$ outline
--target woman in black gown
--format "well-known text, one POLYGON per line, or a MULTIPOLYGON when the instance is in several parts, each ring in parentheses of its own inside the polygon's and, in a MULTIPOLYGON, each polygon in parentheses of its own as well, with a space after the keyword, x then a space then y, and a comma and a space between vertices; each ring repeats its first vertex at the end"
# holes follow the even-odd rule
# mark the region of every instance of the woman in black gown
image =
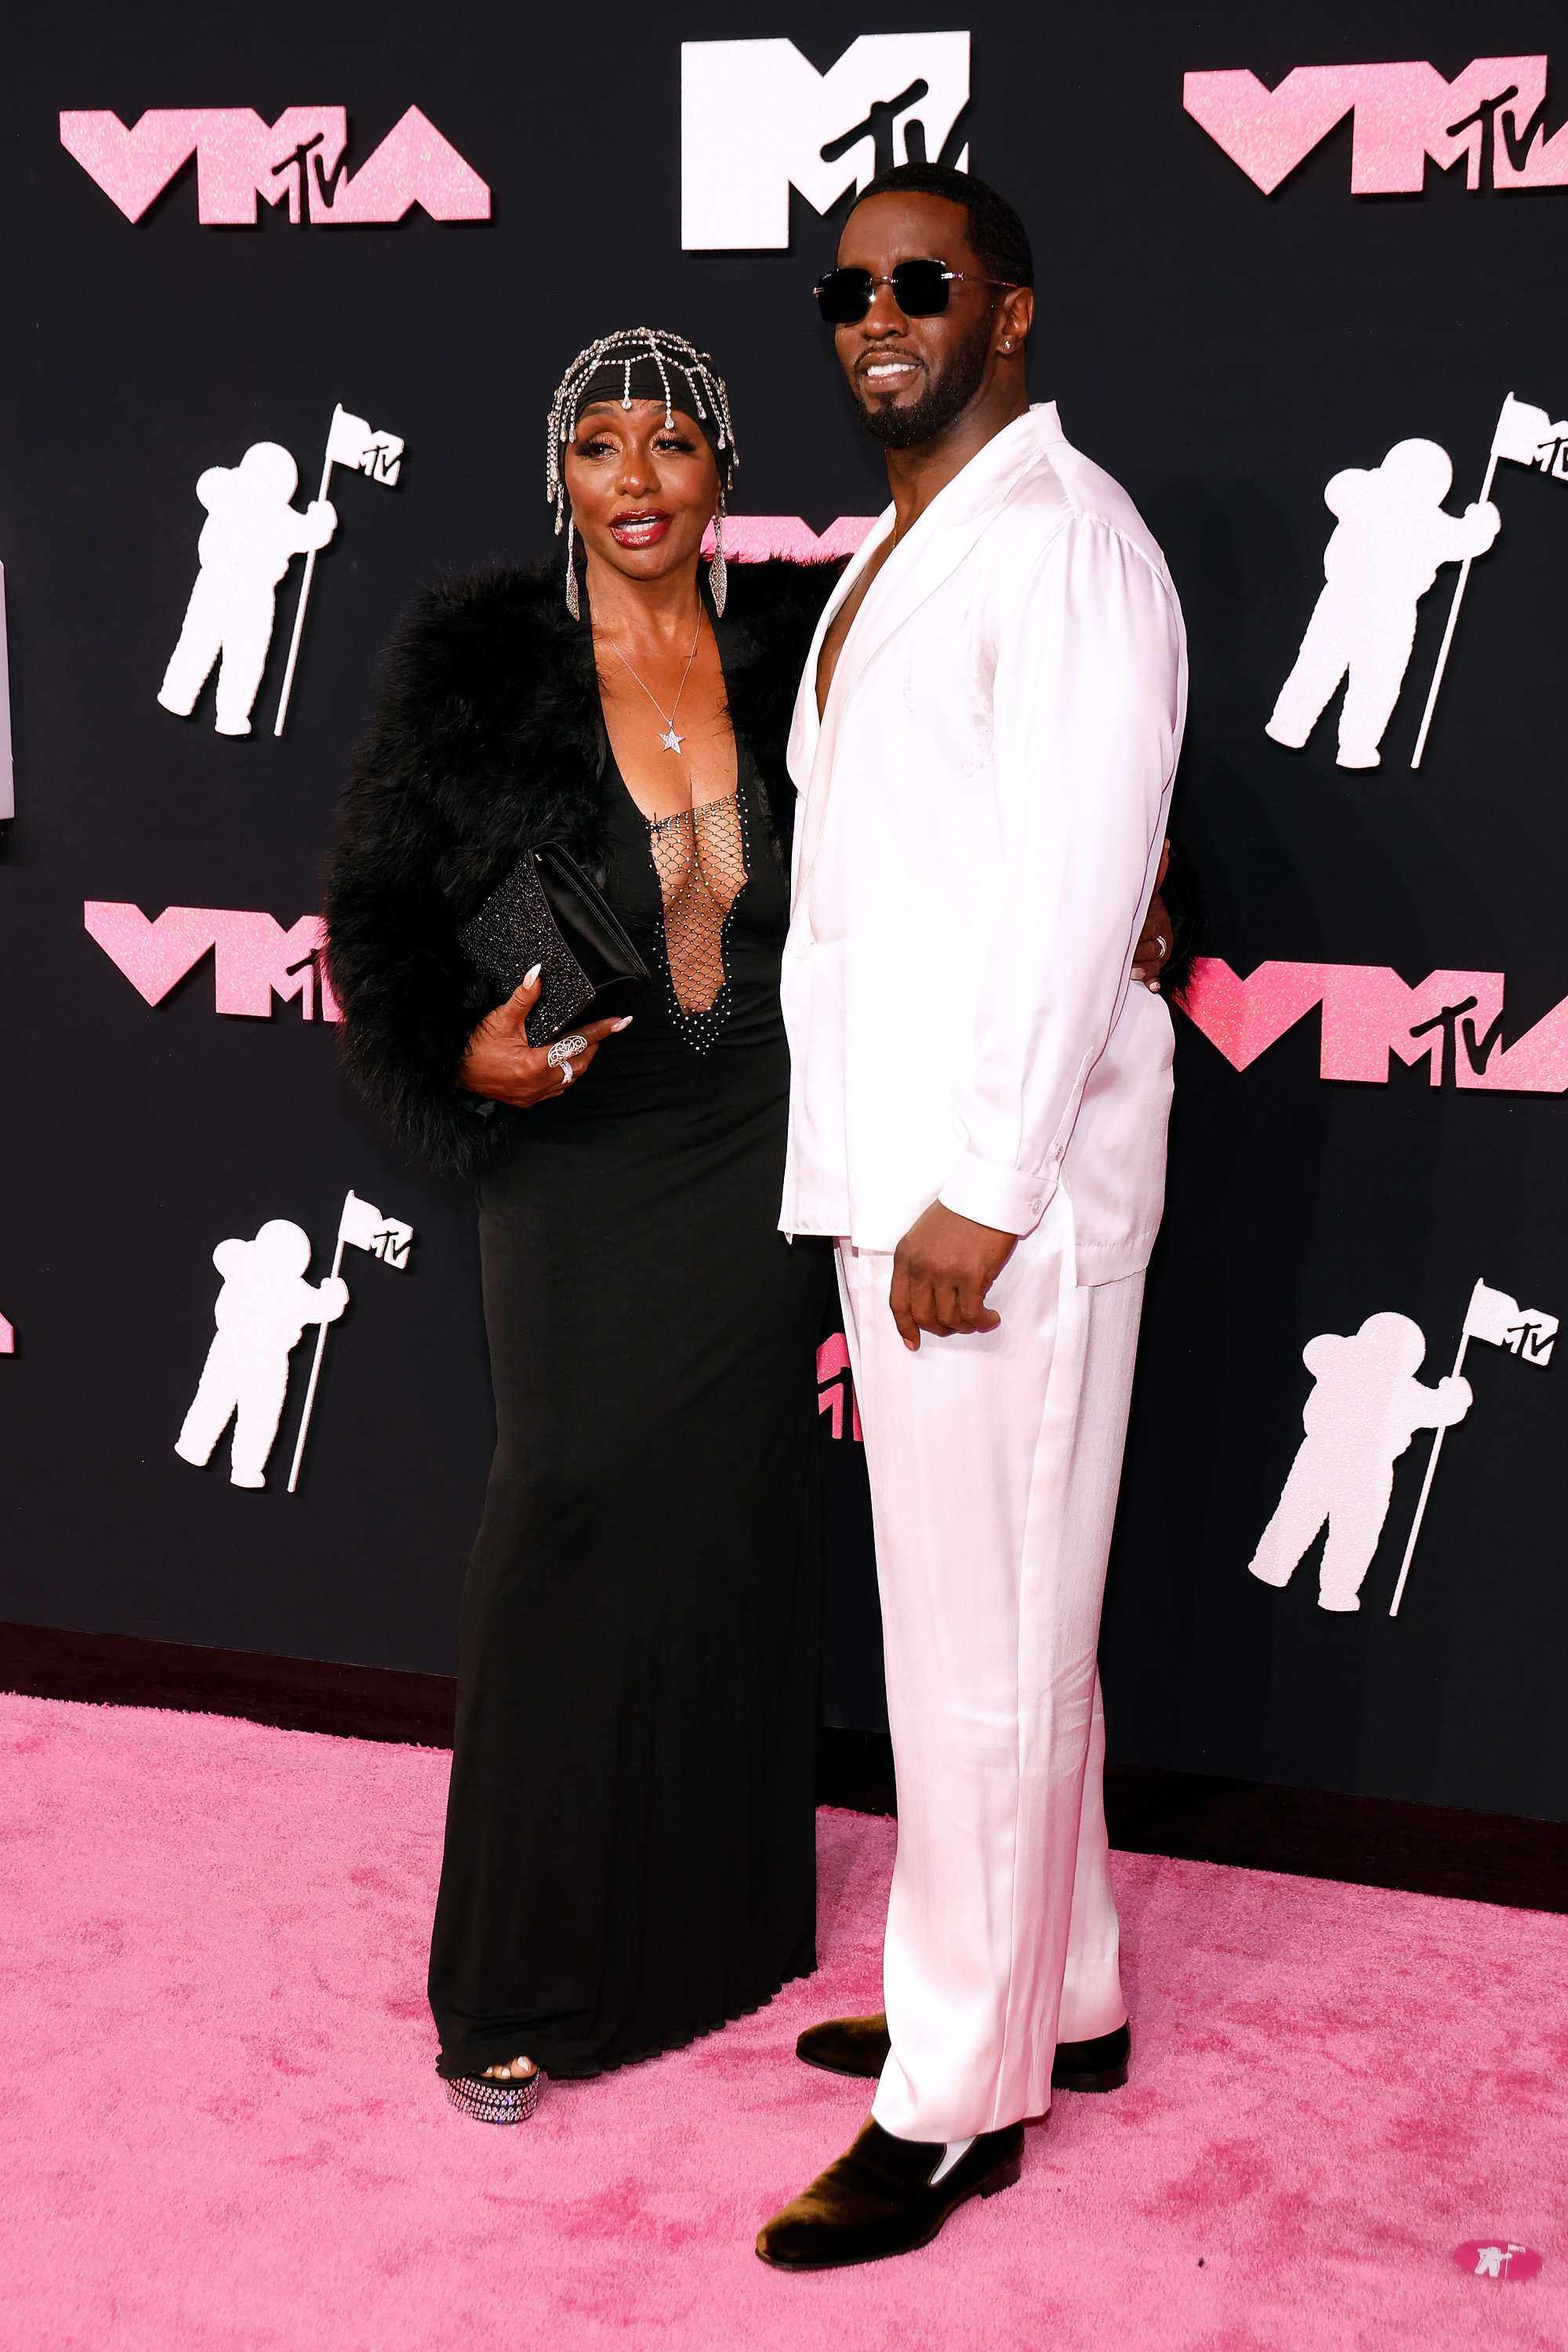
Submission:
POLYGON ((449 2096, 488 2120, 521 2120, 545 2074, 582 2076, 674 2046, 758 2006, 815 1964, 814 1764, 818 1608, 814 1356, 828 1286, 826 1255, 776 1231, 789 1069, 778 996, 793 794, 782 755, 790 706, 829 573, 772 563, 705 578, 699 549, 734 458, 722 386, 690 346, 644 330, 581 355, 560 402, 580 619, 568 612, 562 572, 505 570, 426 594, 394 646, 379 713, 353 777, 327 903, 331 966, 350 1067, 401 1133, 439 1162, 475 1171, 498 1444, 462 1602, 457 1735, 429 1982, 449 2096), (561 839, 595 877, 654 972, 622 1034, 595 1023, 565 1066, 528 1047, 521 1024, 539 983, 498 1008, 474 999, 456 931, 525 846, 561 839))

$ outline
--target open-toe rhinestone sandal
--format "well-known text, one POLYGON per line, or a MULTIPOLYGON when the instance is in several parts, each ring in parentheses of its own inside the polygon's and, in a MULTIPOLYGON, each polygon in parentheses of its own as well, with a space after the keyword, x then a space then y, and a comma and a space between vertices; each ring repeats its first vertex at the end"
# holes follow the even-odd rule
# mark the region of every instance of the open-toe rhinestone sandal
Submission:
POLYGON ((543 2075, 538 2067, 527 2077, 463 2076, 446 2078, 446 2092, 450 2103, 475 2120, 494 2125, 523 2124, 533 2116, 538 2104, 543 2075))

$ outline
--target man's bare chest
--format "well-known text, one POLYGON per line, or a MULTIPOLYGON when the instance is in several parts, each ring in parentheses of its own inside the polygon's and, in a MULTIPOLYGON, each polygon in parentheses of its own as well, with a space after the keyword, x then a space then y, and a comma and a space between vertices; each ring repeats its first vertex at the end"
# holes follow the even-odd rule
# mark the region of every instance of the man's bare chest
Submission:
POLYGON ((823 714, 842 649, 867 595, 892 548, 889 541, 872 557, 831 622, 819 651, 816 683, 819 719, 823 714))

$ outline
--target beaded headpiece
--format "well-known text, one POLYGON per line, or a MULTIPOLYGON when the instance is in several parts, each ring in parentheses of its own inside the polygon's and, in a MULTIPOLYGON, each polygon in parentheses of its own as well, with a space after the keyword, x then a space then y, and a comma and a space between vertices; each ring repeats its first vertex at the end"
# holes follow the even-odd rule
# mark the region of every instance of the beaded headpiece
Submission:
MULTIPOLYGON (((723 610, 725 571, 722 541, 725 489, 739 463, 726 387, 709 353, 670 331, 642 326, 598 338, 576 355, 557 386, 547 418, 546 499, 553 507, 556 535, 569 525, 563 458, 586 399, 612 396, 618 378, 622 405, 629 409, 654 371, 665 402, 667 429, 672 425, 677 397, 695 416, 714 448, 721 478, 717 551, 710 572, 717 609, 723 610), (672 374, 685 379, 685 395, 671 383, 672 374), (640 387, 634 394, 634 376, 640 387)), ((574 616, 580 611, 570 531, 565 599, 574 616)))
POLYGON ((563 528, 565 495, 562 459, 575 426, 589 382, 603 372, 622 375, 622 405, 632 406, 632 374, 646 362, 656 369, 665 400, 667 427, 672 425, 675 396, 670 372, 684 377, 692 412, 700 422, 710 425, 722 474, 732 473, 738 464, 727 389, 708 354, 677 333, 647 326, 616 331, 589 344, 573 360, 557 387, 547 419, 547 499, 554 506, 556 533, 563 528))

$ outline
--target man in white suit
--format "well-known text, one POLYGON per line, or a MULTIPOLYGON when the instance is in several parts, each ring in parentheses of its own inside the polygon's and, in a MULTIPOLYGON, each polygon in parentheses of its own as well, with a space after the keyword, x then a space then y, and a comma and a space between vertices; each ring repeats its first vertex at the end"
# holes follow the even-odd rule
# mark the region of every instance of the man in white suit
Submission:
POLYGON ((1160 550, 1124 491, 1065 439, 1054 404, 1029 405, 1024 360, 1034 315, 1028 240, 1012 207, 968 175, 907 164, 875 181, 851 213, 819 297, 862 421, 885 446, 892 499, 824 613, 795 709, 789 761, 801 795, 783 992, 794 1069, 783 1229, 833 1235, 871 1488, 900 1823, 885 1951, 886 2018, 836 2021, 802 2037, 803 2058, 878 2081, 870 2118, 849 2150, 762 2230, 757 2252, 777 2266, 815 2269, 879 2258, 926 2242, 960 2202, 1017 2180, 1025 2120, 1047 2111, 1053 2082, 1099 2090, 1124 2080, 1128 2042, 1101 1796, 1104 1737, 1095 1657, 1146 1265, 1162 1212, 1173 1041, 1168 1011, 1129 971, 1155 880, 1184 716, 1187 669, 1181 610, 1160 550))

